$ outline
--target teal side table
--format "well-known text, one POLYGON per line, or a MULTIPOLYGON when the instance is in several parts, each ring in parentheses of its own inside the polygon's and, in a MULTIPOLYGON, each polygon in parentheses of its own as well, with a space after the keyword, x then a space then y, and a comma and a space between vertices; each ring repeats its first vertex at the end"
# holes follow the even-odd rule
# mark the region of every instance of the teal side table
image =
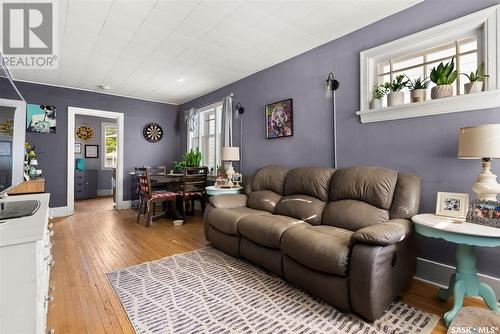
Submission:
POLYGON ((214 186, 209 186, 205 188, 206 190, 207 195, 213 196, 217 195, 226 194, 238 194, 242 191, 243 187, 239 186, 240 187, 225 188, 221 188, 214 186))
POLYGON ((488 284, 479 281, 477 276, 475 246, 488 247, 493 247, 500 246, 500 229, 491 227, 468 223, 461 219, 442 217, 431 214, 422 214, 412 217, 417 232, 422 235, 434 238, 440 238, 453 243, 457 244, 456 251, 456 272, 450 277, 449 288, 439 290, 439 298, 445 302, 452 293, 454 297, 454 307, 443 316, 447 327, 463 305, 463 300, 465 296, 481 296, 490 309, 494 311, 500 311, 494 291, 488 284))

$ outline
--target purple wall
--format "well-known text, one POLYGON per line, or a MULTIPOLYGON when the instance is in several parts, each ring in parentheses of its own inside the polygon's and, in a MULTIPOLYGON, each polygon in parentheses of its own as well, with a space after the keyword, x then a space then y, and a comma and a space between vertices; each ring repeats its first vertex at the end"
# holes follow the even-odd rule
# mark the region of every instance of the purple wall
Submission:
MULTIPOLYGON (((178 151, 178 137, 177 106, 172 105, 85 91, 43 85, 18 82, 16 84, 28 103, 55 105, 57 109, 57 134, 47 134, 27 133, 26 140, 36 146, 38 153, 38 162, 46 177, 46 191, 51 193, 50 207, 66 206, 67 168, 67 106, 87 108, 124 113, 125 132, 124 145, 124 200, 130 199, 130 182, 129 173, 136 166, 169 164, 176 158, 178 151), (164 128, 164 137, 159 143, 149 143, 144 139, 142 134, 143 126, 150 122, 156 122, 164 128)), ((4 80, 0 80, 0 97, 17 99, 8 83, 4 80)))
MULTIPOLYGON (((464 126, 483 123, 500 123, 500 109, 492 109, 369 124, 361 124, 355 113, 359 108, 359 52, 439 24, 500 3, 498 0, 427 0, 422 3, 357 31, 182 105, 181 110, 206 104, 219 99, 231 92, 235 94, 235 102, 241 102, 245 109, 243 129, 243 146, 244 172, 249 173, 264 165, 280 164, 292 167, 308 165, 328 166, 332 164, 332 109, 331 100, 324 97, 324 83, 328 73, 333 72, 341 83, 337 95, 338 125, 338 157, 340 167, 356 165, 384 166, 402 171, 414 172, 422 177, 422 192, 421 212, 434 212, 437 191, 469 192, 476 176, 480 171, 480 162, 456 159, 458 129, 464 126), (294 100, 294 137, 277 140, 266 140, 264 126, 264 105, 290 97, 294 100)), ((419 237, 418 256, 450 264, 454 264, 454 247, 444 241, 419 237)), ((478 264, 480 272, 500 277, 500 267, 498 263, 500 248, 480 248, 478 252, 478 264)), ((180 130, 181 153, 186 147, 185 129, 180 130)), ((492 170, 500 176, 500 160, 492 170)), ((236 121, 236 135, 239 127, 236 121)), ((234 139, 238 142, 238 134, 234 139)))

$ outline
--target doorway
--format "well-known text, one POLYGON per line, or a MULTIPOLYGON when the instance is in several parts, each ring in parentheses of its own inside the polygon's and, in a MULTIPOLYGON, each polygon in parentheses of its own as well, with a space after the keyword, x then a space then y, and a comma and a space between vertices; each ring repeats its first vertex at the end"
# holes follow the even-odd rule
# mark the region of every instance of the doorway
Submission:
MULTIPOLYGON (((85 177, 85 173, 76 170, 75 150, 82 152, 76 155, 85 157, 85 165, 87 158, 90 162, 91 157, 100 156, 99 163, 95 170, 105 169, 108 160, 116 166, 114 179, 115 199, 115 208, 120 209, 127 208, 123 197, 123 167, 124 161, 123 157, 124 147, 124 113, 74 107, 68 107, 68 148, 67 199, 68 215, 75 214, 75 191, 82 191, 79 189, 75 189, 75 173, 78 173, 77 177, 85 177), (74 129, 77 124, 77 117, 89 116, 99 118, 106 118, 108 125, 114 123, 116 127, 114 135, 116 142, 116 155, 107 157, 105 149, 101 143, 87 145, 75 142, 75 133, 74 129), (77 148, 75 144, 80 144, 77 148)), ((99 137, 102 137, 102 130, 99 129, 99 137)), ((81 169, 86 170, 78 166, 81 169)))

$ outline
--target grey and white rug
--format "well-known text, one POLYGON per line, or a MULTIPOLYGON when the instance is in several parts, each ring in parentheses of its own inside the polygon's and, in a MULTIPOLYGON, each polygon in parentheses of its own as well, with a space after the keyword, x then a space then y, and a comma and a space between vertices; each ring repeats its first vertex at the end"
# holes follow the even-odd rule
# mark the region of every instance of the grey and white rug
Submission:
POLYGON ((399 302, 393 303, 379 320, 372 324, 363 321, 354 315, 342 313, 326 303, 289 284, 280 278, 256 267, 247 262, 231 257, 209 246, 195 251, 172 256, 108 273, 108 277, 119 297, 137 333, 354 333, 358 334, 395 333, 430 333, 438 321, 438 317, 399 302))

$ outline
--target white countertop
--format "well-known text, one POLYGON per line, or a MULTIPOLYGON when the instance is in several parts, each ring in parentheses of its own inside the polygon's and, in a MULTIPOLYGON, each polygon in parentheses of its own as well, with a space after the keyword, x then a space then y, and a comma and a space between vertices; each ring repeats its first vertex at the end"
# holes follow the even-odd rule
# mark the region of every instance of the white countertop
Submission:
POLYGON ((461 219, 439 216, 432 214, 420 214, 412 217, 413 222, 434 229, 463 235, 487 237, 500 238, 500 228, 491 227, 482 225, 465 222, 465 219, 461 219))
POLYGON ((48 212, 50 193, 44 193, 40 194, 35 194, 14 196, 10 196, 1 201, 10 202, 29 200, 36 200, 40 201, 40 208, 31 216, 13 219, 5 223, 0 223, 0 247, 16 244, 31 242, 38 240, 42 240, 45 229, 48 216, 48 212))

